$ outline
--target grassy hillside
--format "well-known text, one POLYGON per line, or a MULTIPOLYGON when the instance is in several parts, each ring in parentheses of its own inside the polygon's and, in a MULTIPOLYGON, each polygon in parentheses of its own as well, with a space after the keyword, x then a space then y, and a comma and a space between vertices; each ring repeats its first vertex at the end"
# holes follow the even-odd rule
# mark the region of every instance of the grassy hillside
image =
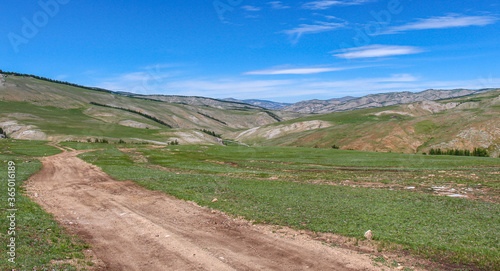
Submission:
POLYGON ((412 153, 421 152, 426 152, 431 148, 454 149, 471 149, 475 147, 487 148, 495 156, 499 155, 500 137, 500 90, 495 90, 483 94, 436 102, 420 102, 411 104, 371 109, 316 115, 268 125, 250 131, 235 133, 234 137, 248 144, 275 146, 298 146, 328 148, 335 144, 343 149, 352 149, 369 151, 400 152, 412 153), (311 121, 324 121, 322 128, 305 130, 296 129, 311 121), (286 129, 294 125, 295 129, 286 129))
POLYGON ((295 146, 329 148, 334 145, 344 149, 371 151, 414 153, 428 152, 431 148, 450 149, 461 149, 486 148, 494 157, 500 154, 500 106, 500 90, 495 90, 476 95, 435 102, 427 101, 388 107, 341 112, 318 115, 305 115, 291 112, 273 111, 241 104, 198 97, 160 96, 155 98, 171 100, 174 104, 142 97, 136 98, 112 93, 36 79, 24 76, 2 75, 0 79, 0 127, 13 137, 44 140, 86 140, 98 138, 107 138, 111 141, 122 139, 128 142, 142 141, 173 142, 184 144, 221 144, 219 139, 200 130, 212 131, 226 139, 256 146, 295 146))
MULTIPOLYGON (((43 132, 37 134, 38 139, 58 140, 75 139, 85 139, 91 137, 103 137, 131 139, 136 138, 161 141, 178 140, 183 143, 216 143, 217 139, 196 131, 206 129, 222 134, 233 131, 255 127, 293 118, 301 115, 296 113, 271 112, 265 109, 254 107, 234 106, 229 102, 221 102, 221 104, 228 104, 227 108, 219 108, 203 105, 178 104, 124 96, 102 91, 97 91, 23 76, 7 75, 0 77, 0 121, 14 121, 21 126, 33 125, 25 130, 43 132)), ((24 137, 29 139, 30 132, 25 132, 24 137)))

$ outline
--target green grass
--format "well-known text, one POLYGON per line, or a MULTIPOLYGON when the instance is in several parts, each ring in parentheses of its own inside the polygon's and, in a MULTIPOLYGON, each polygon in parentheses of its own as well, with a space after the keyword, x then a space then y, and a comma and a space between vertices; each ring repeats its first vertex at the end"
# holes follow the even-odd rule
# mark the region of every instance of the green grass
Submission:
POLYGON ((2 248, 2 252, 0 256, 0 270, 75 270, 76 267, 64 262, 73 259, 84 259, 82 251, 87 247, 81 240, 74 236, 68 235, 60 225, 54 220, 52 216, 44 211, 36 204, 24 195, 23 182, 41 168, 41 163, 31 157, 38 157, 60 153, 58 149, 46 145, 42 142, 15 140, 0 140, 1 160, 0 173, 2 181, 0 197, 0 241, 2 248), (7 198, 7 161, 14 161, 16 165, 17 178, 16 195, 16 235, 16 263, 12 264, 7 261, 8 257, 4 252, 8 241, 8 222, 7 217, 8 213, 7 198), (61 260, 63 263, 50 263, 55 260, 61 260))
MULTIPOLYGON (((85 137, 103 137, 120 138, 135 137, 147 139, 159 139, 158 133, 167 131, 170 129, 139 129, 125 126, 114 123, 109 123, 89 116, 84 114, 85 108, 69 109, 65 109, 49 106, 38 106, 23 102, 8 102, 0 101, 0 113, 10 113, 14 112, 34 115, 37 118, 23 119, 20 123, 27 125, 34 125, 44 132, 49 135, 69 135, 85 137)), ((158 125, 144 118, 139 120, 136 116, 132 116, 128 119, 137 119, 138 121, 158 126, 158 125)), ((114 112, 115 109, 109 109, 109 111, 119 116, 127 113, 119 112, 114 112)))
MULTIPOLYGON (((498 250, 500 237, 500 205, 496 203, 453 198, 429 194, 373 187, 356 187, 325 184, 329 182, 334 183, 350 178, 355 185, 357 180, 369 181, 383 175, 391 185, 428 182, 428 185, 440 184, 439 178, 422 180, 420 177, 442 170, 492 177, 488 180, 480 179, 483 184, 498 189, 498 176, 491 173, 498 170, 498 159, 488 158, 454 157, 437 157, 297 148, 267 148, 178 146, 159 149, 149 149, 136 145, 136 152, 127 154, 114 149, 82 154, 84 159, 101 167, 110 174, 120 180, 133 180, 150 189, 162 191, 182 199, 189 200, 255 221, 283 225, 320 232, 329 232, 362 239, 368 228, 374 232, 374 239, 382 244, 398 244, 415 254, 440 261, 477 266, 486 270, 500 269, 500 254, 498 250), (158 165, 176 170, 170 172, 147 168, 152 165, 158 165), (135 163, 133 158, 138 153, 147 158, 147 162, 135 163), (493 166, 486 168, 476 168, 485 165, 493 166), (211 203, 213 198, 218 198, 217 202, 211 203)), ((454 175, 444 180, 474 186, 476 181, 454 175)))
POLYGON ((435 130, 439 128, 439 127, 436 123, 431 120, 423 120, 425 121, 421 121, 415 124, 415 132, 418 134, 432 134, 435 130))

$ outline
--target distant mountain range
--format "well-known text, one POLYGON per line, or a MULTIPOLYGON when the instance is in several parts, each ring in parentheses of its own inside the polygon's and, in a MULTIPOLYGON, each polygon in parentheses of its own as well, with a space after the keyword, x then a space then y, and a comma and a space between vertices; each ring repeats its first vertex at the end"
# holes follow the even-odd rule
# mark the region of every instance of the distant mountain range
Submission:
POLYGON ((232 98, 223 99, 226 101, 242 103, 244 103, 269 109, 274 110, 279 110, 287 106, 289 106, 293 104, 291 103, 283 103, 265 100, 253 99, 240 100, 232 98))
POLYGON ((346 96, 341 98, 334 98, 326 100, 320 100, 316 99, 291 103, 285 103, 256 99, 249 99, 241 100, 232 98, 220 99, 192 96, 164 95, 143 95, 125 92, 113 92, 116 94, 137 98, 156 100, 165 102, 198 106, 207 106, 222 109, 236 109, 240 108, 257 109, 265 109, 283 111, 307 114, 321 114, 362 109, 374 108, 397 105, 425 101, 432 101, 455 98, 484 93, 493 89, 481 89, 477 90, 463 89, 444 90, 430 89, 420 92, 392 92, 388 93, 372 94, 361 97, 346 96))
POLYGON ((361 97, 356 97, 348 96, 340 98, 335 98, 327 100, 321 100, 313 99, 292 104, 280 103, 262 100, 247 100, 225 99, 227 101, 243 103, 263 107, 268 109, 311 114, 322 114, 334 112, 347 111, 362 109, 383 107, 388 106, 411 103, 425 101, 433 101, 461 97, 483 93, 493 89, 488 89, 473 90, 465 89, 442 90, 431 89, 420 92, 394 92, 388 93, 372 94, 361 97))

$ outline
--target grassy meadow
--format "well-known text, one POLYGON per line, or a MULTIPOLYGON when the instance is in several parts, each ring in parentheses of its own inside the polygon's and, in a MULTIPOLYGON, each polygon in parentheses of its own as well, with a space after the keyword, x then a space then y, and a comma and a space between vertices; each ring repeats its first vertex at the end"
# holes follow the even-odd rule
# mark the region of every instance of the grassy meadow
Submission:
POLYGON ((147 188, 160 191, 238 216, 261 223, 267 223, 320 232, 333 233, 362 240, 364 232, 372 229, 375 241, 381 249, 398 245, 400 249, 423 257, 464 267, 470 266, 486 270, 500 270, 500 202, 499 198, 500 162, 498 158, 459 157, 455 156, 432 156, 321 149, 265 147, 260 148, 208 146, 167 146, 91 144, 68 142, 63 145, 78 149, 99 148, 103 150, 80 155, 83 159, 101 167, 105 171, 119 180, 133 180, 147 188), (466 196, 468 198, 454 198, 445 195, 466 196))

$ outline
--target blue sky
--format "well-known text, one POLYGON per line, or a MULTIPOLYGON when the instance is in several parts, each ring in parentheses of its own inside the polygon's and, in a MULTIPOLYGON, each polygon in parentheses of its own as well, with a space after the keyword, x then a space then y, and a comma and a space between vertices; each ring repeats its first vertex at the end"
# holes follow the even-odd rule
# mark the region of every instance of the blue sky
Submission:
POLYGON ((85 85, 144 94, 158 94, 193 95, 220 98, 232 97, 241 99, 258 98, 286 102, 294 102, 312 98, 325 99, 346 96, 360 96, 372 93, 399 91, 419 91, 431 88, 443 89, 500 87, 500 34, 500 7, 498 1, 374 0, 263 1, 237 0, 206 0, 200 1, 168 0, 119 1, 120 5, 107 1, 50 0, 33 1, 5 1, 0 12, 0 69, 38 75, 85 85))

